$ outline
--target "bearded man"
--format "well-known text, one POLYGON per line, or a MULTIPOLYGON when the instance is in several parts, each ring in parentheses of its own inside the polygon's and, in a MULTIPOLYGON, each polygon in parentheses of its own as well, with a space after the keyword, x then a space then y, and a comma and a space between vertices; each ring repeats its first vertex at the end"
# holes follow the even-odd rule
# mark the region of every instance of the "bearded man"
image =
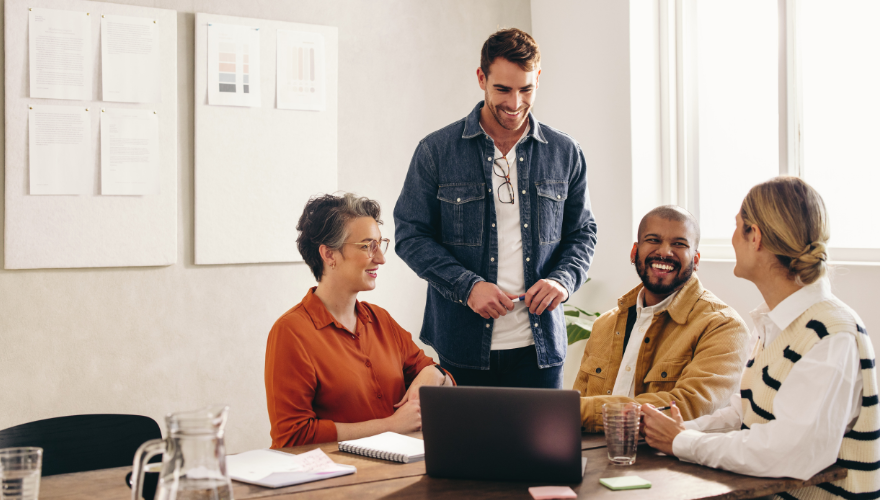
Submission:
POLYGON ((638 240, 633 246, 630 257, 642 283, 618 300, 618 306, 597 318, 587 343, 574 388, 581 393, 581 412, 584 430, 588 432, 603 431, 602 405, 611 402, 650 403, 657 407, 677 405, 685 421, 709 414, 727 405, 730 397, 738 388, 747 357, 748 329, 738 314, 703 287, 695 273, 699 266, 699 226, 693 215, 679 206, 659 206, 644 216, 639 225, 638 240))

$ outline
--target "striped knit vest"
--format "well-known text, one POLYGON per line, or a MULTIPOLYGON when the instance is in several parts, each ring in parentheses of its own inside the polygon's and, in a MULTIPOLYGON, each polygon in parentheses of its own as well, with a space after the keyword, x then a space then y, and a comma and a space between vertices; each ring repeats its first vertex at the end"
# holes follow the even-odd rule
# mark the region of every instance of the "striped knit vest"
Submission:
POLYGON ((851 334, 856 338, 860 356, 863 382, 863 401, 859 416, 852 430, 844 435, 838 457, 837 464, 849 470, 846 479, 823 483, 778 494, 783 499, 813 500, 843 498, 849 500, 872 500, 880 498, 880 415, 878 411, 878 388, 872 344, 857 315, 838 299, 834 298, 813 305, 778 336, 766 349, 758 341, 742 378, 743 429, 773 420, 773 403, 777 392, 795 364, 820 340, 828 335, 851 334))

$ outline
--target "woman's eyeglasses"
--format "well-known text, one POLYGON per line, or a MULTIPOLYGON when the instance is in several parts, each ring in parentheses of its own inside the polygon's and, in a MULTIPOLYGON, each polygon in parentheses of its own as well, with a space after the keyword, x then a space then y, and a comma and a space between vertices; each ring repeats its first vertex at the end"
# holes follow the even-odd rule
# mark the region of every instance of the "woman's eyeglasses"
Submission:
POLYGON ((514 189, 511 182, 510 175, 510 165, 506 157, 501 157, 494 160, 493 170, 494 174, 506 180, 496 189, 498 198, 501 203, 514 204, 514 189), (503 165, 501 162, 503 159, 503 165))
POLYGON ((388 238, 383 238, 379 240, 371 240, 359 242, 347 242, 343 244, 360 245, 361 250, 367 252, 371 258, 374 256, 377 250, 381 250, 383 255, 387 252, 390 241, 388 238))

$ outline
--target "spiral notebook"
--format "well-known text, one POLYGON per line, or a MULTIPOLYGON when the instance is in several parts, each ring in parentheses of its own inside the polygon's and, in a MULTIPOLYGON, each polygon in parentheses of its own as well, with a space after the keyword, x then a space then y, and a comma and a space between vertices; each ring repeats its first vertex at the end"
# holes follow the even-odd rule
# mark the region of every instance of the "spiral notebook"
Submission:
POLYGON ((386 432, 373 436, 355 440, 339 442, 339 450, 369 457, 406 463, 412 462, 424 459, 424 441, 419 439, 392 432, 386 432))

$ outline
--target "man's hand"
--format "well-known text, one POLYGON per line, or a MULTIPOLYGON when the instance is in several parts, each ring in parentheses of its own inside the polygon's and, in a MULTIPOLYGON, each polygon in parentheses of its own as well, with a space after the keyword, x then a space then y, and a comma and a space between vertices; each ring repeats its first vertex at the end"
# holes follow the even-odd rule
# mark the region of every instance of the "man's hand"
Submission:
POLYGON ((423 368, 410 385, 401 401, 394 405, 395 408, 399 408, 409 401, 416 401, 420 400, 419 391, 420 386, 438 386, 442 384, 446 378, 445 374, 440 371, 436 366, 432 365, 423 368))
POLYGON ((481 281, 474 285, 468 298, 467 305, 475 312, 485 319, 491 318, 496 319, 507 314, 507 312, 513 310, 514 305, 511 299, 516 297, 516 295, 508 294, 500 290, 495 284, 481 281))
POLYGON ((673 400, 670 410, 671 418, 656 409, 653 405, 649 404, 642 405, 642 413, 644 421, 644 433, 647 443, 654 448, 670 456, 674 456, 672 443, 676 436, 685 429, 680 411, 673 400))
POLYGON ((525 305, 529 307, 530 313, 539 315, 546 311, 552 311, 560 304, 568 299, 568 292, 561 284, 551 279, 540 279, 525 293, 525 305))

